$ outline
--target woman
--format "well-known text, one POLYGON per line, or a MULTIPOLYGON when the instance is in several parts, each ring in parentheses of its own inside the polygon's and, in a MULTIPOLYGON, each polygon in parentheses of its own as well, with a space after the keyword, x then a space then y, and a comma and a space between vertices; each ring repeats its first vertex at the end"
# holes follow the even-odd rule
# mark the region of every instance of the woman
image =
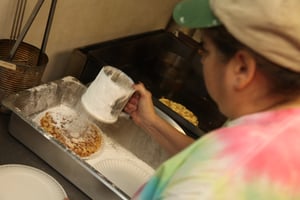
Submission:
POLYGON ((218 129, 195 141, 181 134, 156 115, 151 98, 151 94, 141 83, 134 86, 137 92, 126 106, 125 111, 130 114, 135 123, 143 128, 171 152, 174 156, 163 164, 156 173, 135 195, 134 199, 220 199, 225 200, 240 199, 275 199, 279 200, 300 199, 300 65, 300 28, 299 17, 300 1, 296 0, 238 0, 187 0, 178 4, 174 11, 174 18, 180 24, 190 27, 202 29, 202 46, 199 52, 202 56, 202 60, 205 83, 210 95, 214 99, 222 113, 231 120, 223 127, 218 129))

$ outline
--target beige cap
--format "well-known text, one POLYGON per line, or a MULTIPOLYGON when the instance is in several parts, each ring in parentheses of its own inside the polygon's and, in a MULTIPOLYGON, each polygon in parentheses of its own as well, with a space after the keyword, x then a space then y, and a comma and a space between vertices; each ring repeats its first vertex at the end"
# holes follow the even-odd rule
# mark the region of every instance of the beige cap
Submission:
MULTIPOLYGON (((277 64, 295 71, 300 72, 300 0, 209 0, 185 0, 177 5, 177 6, 174 10, 174 19, 180 24, 185 25, 187 11, 183 11, 186 6, 185 4, 190 4, 189 7, 193 7, 197 12, 201 13, 204 8, 202 5, 195 9, 195 1, 197 5, 200 2, 209 1, 212 12, 217 18, 235 38, 252 49, 259 54, 271 61, 277 64), (190 5, 194 3, 194 6, 190 5)), ((206 28, 200 25, 198 26, 194 24, 193 28, 206 28)), ((194 13, 192 17, 197 17, 194 13)))

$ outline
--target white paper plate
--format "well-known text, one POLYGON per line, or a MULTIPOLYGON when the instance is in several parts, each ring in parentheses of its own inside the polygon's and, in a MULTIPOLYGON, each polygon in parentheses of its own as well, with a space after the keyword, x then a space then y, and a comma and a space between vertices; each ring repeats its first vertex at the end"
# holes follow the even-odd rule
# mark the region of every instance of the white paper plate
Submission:
POLYGON ((0 200, 22 200, 20 199, 28 200, 62 200, 67 197, 66 193, 62 187, 54 178, 42 171, 38 169, 29 166, 16 164, 9 164, 5 165, 0 165, 0 200))
POLYGON ((131 197, 132 197, 135 192, 147 181, 154 172, 154 170, 145 164, 141 164, 132 160, 126 159, 121 160, 117 159, 109 159, 107 160, 101 161, 97 163, 96 162, 95 168, 100 172, 109 180, 120 189, 124 192, 131 197))

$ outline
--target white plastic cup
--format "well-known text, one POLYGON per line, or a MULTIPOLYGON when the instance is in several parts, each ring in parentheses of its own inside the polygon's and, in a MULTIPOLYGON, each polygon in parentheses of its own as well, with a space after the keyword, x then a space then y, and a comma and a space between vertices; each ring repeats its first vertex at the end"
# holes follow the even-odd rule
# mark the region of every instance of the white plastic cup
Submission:
POLYGON ((99 73, 96 78, 87 89, 85 93, 82 95, 81 100, 82 104, 86 111, 96 119, 105 123, 113 123, 117 121, 118 117, 122 111, 128 101, 134 92, 133 85, 134 84, 133 80, 120 70, 114 67, 110 66, 104 66, 99 73))

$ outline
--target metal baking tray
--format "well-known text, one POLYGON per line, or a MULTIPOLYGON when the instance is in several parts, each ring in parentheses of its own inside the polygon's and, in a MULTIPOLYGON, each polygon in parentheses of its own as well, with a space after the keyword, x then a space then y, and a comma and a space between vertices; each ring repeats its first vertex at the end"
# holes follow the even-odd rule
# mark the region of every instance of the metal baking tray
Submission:
MULTIPOLYGON (((44 111, 59 105, 65 105, 70 107, 74 107, 86 89, 84 85, 74 77, 69 76, 61 79, 44 84, 10 95, 3 100, 2 104, 11 111, 11 118, 9 124, 9 133, 16 138, 54 168, 65 177, 91 198, 96 200, 99 199, 130 199, 131 195, 126 192, 93 166, 97 159, 91 160, 82 159, 57 140, 52 137, 41 128, 41 126, 34 121, 35 116, 44 111)), ((113 124, 106 124, 96 121, 95 122, 102 131, 105 137, 109 138, 111 147, 123 150, 138 161, 143 163, 153 170, 170 156, 147 134, 138 127, 124 114, 119 117, 117 122, 113 124)), ((181 128, 166 115, 162 112, 158 110, 160 115, 166 119, 174 126, 179 129, 181 128)), ((105 151, 98 155, 105 157, 105 151)))

